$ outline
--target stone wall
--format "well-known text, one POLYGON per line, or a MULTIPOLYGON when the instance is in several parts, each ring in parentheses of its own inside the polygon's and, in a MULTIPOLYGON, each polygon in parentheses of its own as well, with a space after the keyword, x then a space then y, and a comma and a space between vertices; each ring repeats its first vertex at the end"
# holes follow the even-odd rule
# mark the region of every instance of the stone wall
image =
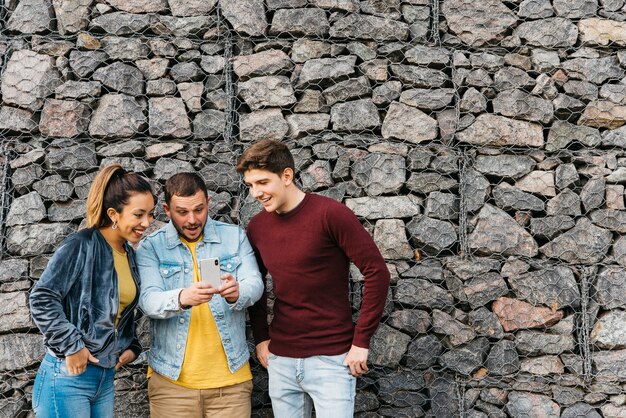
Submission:
MULTIPOLYGON (((27 294, 61 239, 81 226, 88 187, 98 167, 115 161, 152 179, 158 192, 165 179, 179 171, 200 172, 212 192, 212 217, 244 225, 258 209, 232 167, 244 147, 261 137, 284 140, 293 148, 302 187, 346 203, 374 236, 393 276, 383 320, 371 344, 371 372, 359 381, 356 407, 358 417, 626 417, 626 215, 624 204, 626 149, 626 10, 623 0, 244 0, 219 2, 215 0, 5 0, 0 10, 0 238, 0 417, 29 417, 33 379, 43 354, 42 341, 28 314, 27 294)), ((116 408, 118 417, 148 417, 144 358, 118 374, 116 408)), ((254 416, 271 416, 265 371, 255 362, 254 416)), ((358 313, 363 279, 356 269, 352 275, 352 304, 358 313)), ((150 344, 144 323, 139 324, 145 345, 150 344)))

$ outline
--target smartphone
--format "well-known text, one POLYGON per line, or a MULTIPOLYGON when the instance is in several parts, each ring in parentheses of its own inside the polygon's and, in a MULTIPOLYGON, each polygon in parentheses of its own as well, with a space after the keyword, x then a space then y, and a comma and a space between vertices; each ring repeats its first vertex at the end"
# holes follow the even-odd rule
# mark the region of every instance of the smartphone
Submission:
POLYGON ((217 289, 221 286, 222 282, 220 278, 220 264, 218 258, 199 259, 200 265, 200 269, 201 281, 204 283, 210 284, 213 288, 217 289))

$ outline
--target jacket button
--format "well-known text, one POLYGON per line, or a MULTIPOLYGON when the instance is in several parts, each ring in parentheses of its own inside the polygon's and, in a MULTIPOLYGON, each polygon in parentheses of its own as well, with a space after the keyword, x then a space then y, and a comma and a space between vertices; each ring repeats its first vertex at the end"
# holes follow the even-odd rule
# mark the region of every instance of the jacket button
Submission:
POLYGON ((180 349, 181 347, 181 345, 179 344, 177 344, 177 349, 180 349))
POLYGON ((168 274, 168 270, 163 270, 163 274, 168 274))
POLYGON ((231 267, 231 264, 227 264, 226 268, 227 266, 227 269, 231 269, 232 265, 231 267))
POLYGON ((182 318, 181 317, 179 321, 181 324, 184 323, 184 319, 182 318))
POLYGON ((189 269, 187 268, 185 268, 184 272, 187 273, 189 272, 189 269))

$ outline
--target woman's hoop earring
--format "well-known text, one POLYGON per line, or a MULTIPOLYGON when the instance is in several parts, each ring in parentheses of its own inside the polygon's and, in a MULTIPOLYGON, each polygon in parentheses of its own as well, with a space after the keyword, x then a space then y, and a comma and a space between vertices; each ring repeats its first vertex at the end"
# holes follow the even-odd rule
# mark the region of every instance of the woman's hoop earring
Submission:
POLYGON ((113 223, 111 227, 111 229, 116 230, 118 226, 117 225, 117 221, 115 221, 117 220, 113 221, 113 223))

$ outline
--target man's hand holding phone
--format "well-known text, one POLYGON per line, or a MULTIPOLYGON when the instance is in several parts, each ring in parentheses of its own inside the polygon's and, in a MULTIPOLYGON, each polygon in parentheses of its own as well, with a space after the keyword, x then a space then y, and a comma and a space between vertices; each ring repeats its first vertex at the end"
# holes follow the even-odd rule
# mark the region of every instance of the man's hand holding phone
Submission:
POLYGON ((221 276, 221 279, 223 283, 219 288, 219 294, 230 303, 233 303, 237 301, 239 297, 239 284, 235 277, 229 273, 221 276))
POLYGON ((214 294, 218 293, 218 289, 214 288, 209 284, 201 282, 194 282, 188 287, 182 290, 179 296, 180 305, 185 306, 196 306, 201 304, 209 302, 212 298, 214 294))

